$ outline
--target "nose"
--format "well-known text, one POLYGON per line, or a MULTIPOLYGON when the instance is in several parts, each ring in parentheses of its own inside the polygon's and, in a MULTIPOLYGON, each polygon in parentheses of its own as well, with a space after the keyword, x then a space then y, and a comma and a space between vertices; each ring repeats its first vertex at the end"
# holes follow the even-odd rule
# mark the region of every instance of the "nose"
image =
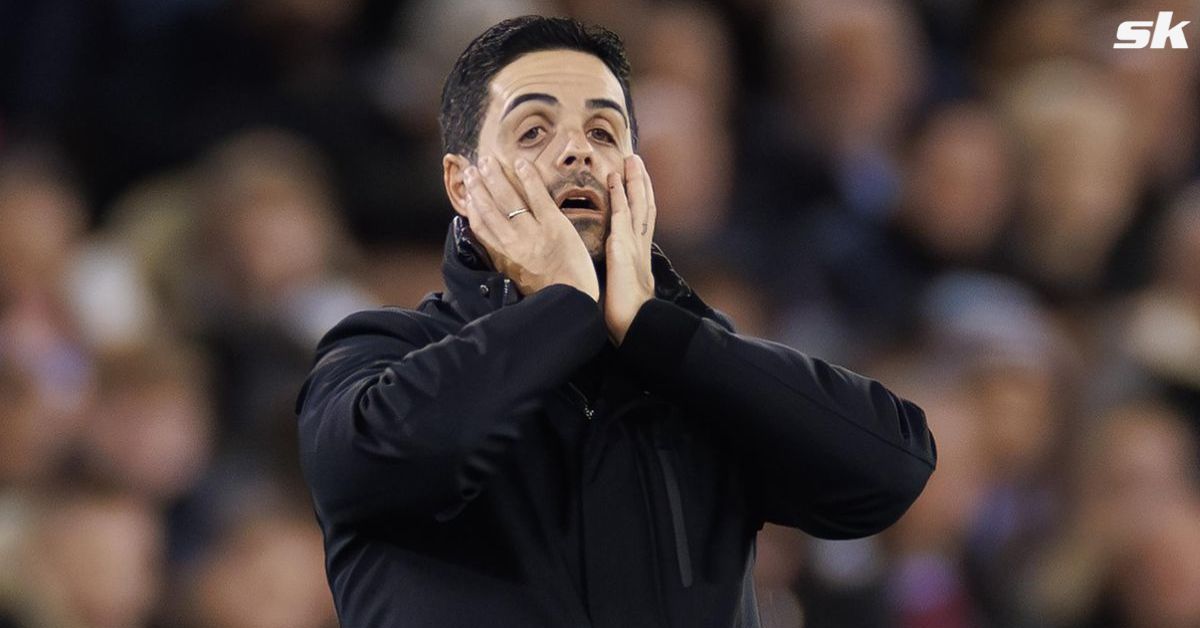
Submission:
POLYGON ((593 153, 592 147, 582 132, 574 132, 569 134, 558 160, 558 165, 561 170, 567 173, 590 169, 592 165, 593 153))

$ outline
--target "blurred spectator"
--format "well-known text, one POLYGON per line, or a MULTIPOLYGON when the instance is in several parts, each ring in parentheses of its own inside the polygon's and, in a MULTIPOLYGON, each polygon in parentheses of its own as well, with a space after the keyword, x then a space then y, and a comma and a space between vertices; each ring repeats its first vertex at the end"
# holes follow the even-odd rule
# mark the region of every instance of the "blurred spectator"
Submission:
POLYGON ((45 404, 38 390, 37 383, 30 373, 9 361, 0 359, 0 398, 5 401, 0 407, 0 487, 28 486, 45 477, 60 463, 67 452, 74 425, 59 426, 61 422, 45 404))
POLYGON ((763 628, 782 628, 804 624, 802 603, 794 588, 804 569, 804 535, 797 530, 767 523, 757 536, 757 549, 754 570, 754 581, 763 628))
MULTIPOLYGON (((1097 33, 1086 28, 1090 17, 1098 13, 1098 3, 1093 0, 1021 0, 1017 2, 998 4, 986 29, 980 57, 983 65, 981 76, 991 92, 1044 59, 1087 58, 1091 51, 1103 44, 1105 48, 1111 47, 1111 42, 1097 42, 1091 38, 1097 33)), ((1115 34, 1115 21, 1111 32, 1102 33, 1105 38, 1115 34)), ((1134 18, 1121 16, 1120 21, 1134 18)))
POLYGON ((311 344, 347 313, 369 306, 371 298, 334 272, 335 259, 350 260, 354 254, 336 218, 335 199, 318 152, 299 138, 282 132, 260 130, 243 133, 214 150, 205 164, 207 176, 202 183, 207 202, 201 209, 205 231, 204 252, 213 285, 209 286, 216 301, 203 303, 216 318, 228 313, 241 318, 271 319, 300 343, 311 344))
MULTIPOLYGON (((897 526, 887 534, 892 555, 885 591, 891 621, 874 614, 872 625, 887 623, 904 628, 965 628, 984 625, 979 601, 969 587, 965 571, 969 538, 974 524, 984 515, 995 469, 987 457, 987 432, 989 419, 977 399, 971 397, 968 390, 939 389, 926 385, 924 390, 916 391, 933 429, 939 430, 939 472, 937 481, 931 480, 927 489, 897 526)), ((856 622, 830 621, 827 626, 844 625, 856 622)), ((870 580, 860 580, 859 587, 870 586, 870 580)), ((855 608, 843 602, 843 609, 855 608)))
POLYGON ((884 230, 901 199, 903 147, 911 117, 924 97, 928 53, 913 6, 888 0, 856 0, 850 3, 796 0, 771 4, 765 29, 771 44, 765 89, 750 93, 738 103, 735 121, 737 167, 732 196, 738 210, 721 242, 750 263, 757 278, 780 296, 789 323, 781 334, 786 341, 837 361, 859 360, 900 325, 916 288, 905 277, 911 268, 889 269, 894 260, 884 230))
POLYGON ((201 165, 200 240, 195 243, 202 270, 191 275, 196 282, 190 305, 199 315, 200 331, 217 364, 218 410, 223 420, 227 438, 237 438, 242 445, 275 443, 280 421, 289 415, 298 382, 304 379, 312 347, 328 328, 353 311, 374 306, 375 300, 339 269, 339 264, 354 261, 355 253, 337 221, 336 201, 319 152, 301 138, 281 131, 255 130, 235 136, 213 150, 201 165))
MULTIPOLYGON (((1147 182, 1162 185, 1178 185, 1195 173, 1200 150, 1197 139, 1200 131, 1197 91, 1200 65, 1194 55, 1155 55, 1152 50, 1126 50, 1129 54, 1111 54, 1111 62, 1121 87, 1129 100, 1129 109, 1134 112, 1134 140, 1130 148, 1143 157, 1147 182)), ((1144 3, 1146 15, 1157 15, 1158 11, 1167 9, 1172 3, 1144 3)), ((1200 10, 1186 11, 1186 2, 1174 2, 1180 16, 1196 16, 1200 10)))
POLYGON ((48 149, 30 147, 16 149, 0 158, 0 262, 0 357, 9 385, 22 391, 17 400, 29 395, 26 403, 17 403, 7 430, 13 430, 13 459, 26 461, 14 463, 9 471, 26 480, 54 467, 73 435, 80 427, 81 413, 90 394, 91 370, 87 349, 79 339, 63 276, 74 267, 83 227, 83 204, 65 171, 48 149))
POLYGON ((1200 625, 1200 574, 1200 507, 1194 502, 1171 503, 1163 512, 1152 513, 1144 523, 1135 530, 1127 545, 1120 548, 1114 569, 1116 593, 1126 622, 1132 628, 1185 628, 1200 625))
POLYGON ((921 96, 925 57, 915 17, 908 5, 887 0, 857 0, 837 3, 814 0, 792 0, 782 4, 777 25, 782 57, 778 79, 791 113, 802 126, 803 136, 822 152, 848 210, 870 215, 885 212, 894 200, 898 189, 895 156, 906 120, 921 96))
POLYGON ((1006 93, 1002 102, 1021 143, 1024 189, 1018 218, 1017 255, 1020 268, 1053 293, 1075 296, 1094 294, 1102 285, 1102 273, 1118 237, 1134 218, 1144 154, 1126 149, 1134 143, 1134 115, 1114 76, 1105 70, 1075 60, 1057 59, 1043 62, 1019 74, 1006 93))
POLYGON ((0 233, 0 288, 6 302, 13 303, 25 298, 47 298, 41 294, 52 293, 59 288, 59 277, 70 264, 72 255, 85 226, 85 209, 83 200, 69 179, 64 167, 49 147, 32 145, 9 149, 0 165, 0 220, 5 227, 0 233))
MULTIPOLYGON (((613 0, 606 2, 595 2, 588 0, 562 0, 556 3, 556 11, 570 15, 587 23, 601 24, 615 32, 628 42, 632 42, 646 33, 648 15, 653 9, 654 2, 650 0, 613 0)), ((672 4, 671 0, 667 4, 672 4)))
POLYGON ((98 365, 98 388, 95 406, 90 413, 88 430, 80 442, 80 455, 89 475, 95 481, 137 496, 149 502, 164 505, 181 496, 195 484, 208 463, 213 427, 209 414, 207 376, 198 359, 188 349, 169 342, 159 342, 143 349, 105 356, 98 365))
POLYGON ((120 494, 71 491, 42 499, 29 534, 28 583, 39 618, 31 626, 50 625, 66 628, 125 628, 149 626, 163 588, 163 533, 158 516, 150 505, 120 494))
POLYGON ((331 596, 324 577, 323 551, 320 534, 309 519, 273 515, 244 520, 221 539, 191 577, 184 608, 179 614, 184 625, 200 628, 333 628, 336 624, 331 596))
POLYGON ((699 263, 687 269, 690 284, 696 292, 702 296, 706 302, 732 319, 739 333, 761 337, 771 331, 771 299, 750 281, 746 277, 743 271, 732 264, 709 260, 710 266, 699 263))
POLYGON ((504 19, 521 15, 551 12, 553 3, 536 0, 414 0, 407 4, 397 20, 394 47, 384 59, 382 80, 376 88, 376 98, 401 128, 437 143, 436 157, 440 164, 440 135, 437 124, 443 81, 458 56, 471 40, 488 27, 504 19))
MULTIPOLYGON (((808 234, 792 245, 809 265, 819 264, 821 290, 815 296, 801 295, 791 316, 795 321, 786 338, 825 355, 857 357, 892 339, 915 333, 920 324, 920 301, 927 286, 942 274, 962 269, 997 270, 1005 268, 1005 235, 1011 231, 1015 185, 1013 150, 996 115, 984 104, 963 102, 936 109, 917 127, 902 153, 902 193, 886 223, 847 218, 836 205, 823 211, 828 214, 807 224, 808 234)), ((788 276, 800 274, 789 268, 788 276)))
POLYGON ((913 240, 915 252, 942 262, 970 265, 993 261, 1001 236, 1010 225, 1013 199, 1015 193, 1012 150, 1000 121, 984 106, 974 103, 945 106, 933 113, 913 143, 905 174, 904 200, 895 218, 901 230, 913 240))
POLYGON ((1166 381, 1179 384, 1200 391, 1200 184, 1194 184, 1181 193, 1161 227, 1156 241, 1158 245, 1157 268, 1153 282, 1136 300, 1127 332, 1127 347, 1138 362, 1166 381))
POLYGON ((442 84, 458 56, 470 41, 489 26, 507 18, 521 15, 556 13, 556 4, 550 0, 412 0, 401 2, 390 31, 391 39, 368 67, 370 100, 405 145, 392 148, 392 163, 385 168, 378 168, 370 187, 391 192, 391 198, 381 199, 372 210, 373 229, 357 229, 361 237, 366 236, 370 243, 384 245, 430 238, 440 245, 451 210, 445 198, 441 168, 442 148, 438 121, 442 84))
MULTIPOLYGON (((124 298, 148 296, 147 311, 122 321, 143 320, 134 336, 109 348, 117 350, 142 343, 157 334, 170 334, 198 328, 201 315, 188 298, 196 280, 197 266, 194 249, 200 237, 200 194, 197 175, 191 170, 165 172, 131 187, 113 205, 98 236, 101 260, 115 259, 118 286, 138 286, 138 291, 120 294, 124 298)), ((126 305, 115 307, 119 311, 135 311, 126 305)), ((109 291, 102 291, 106 299, 113 299, 109 291)))
POLYGON ((998 475, 1017 485, 1041 476, 1056 446, 1063 421, 1061 407, 1065 390, 1060 370, 1065 361, 1066 343, 1034 296, 1020 284, 989 275, 963 273, 943 275, 928 291, 925 302, 926 323, 934 346, 944 360, 956 360, 955 369, 979 406, 987 450, 986 455, 998 475))
POLYGON ((379 295, 379 301, 386 304, 413 307, 428 293, 443 290, 442 264, 444 257, 444 242, 431 242, 426 244, 414 243, 406 244, 392 249, 374 251, 366 261, 367 266, 364 270, 364 281, 372 293, 379 295))
MULTIPOLYGON (((1130 403, 1113 409, 1083 435, 1070 475, 1070 510, 1036 565, 1025 593, 1028 615, 1053 626, 1104 625, 1133 620, 1126 613, 1154 612, 1136 607, 1159 596, 1137 591, 1125 593, 1130 597, 1123 601, 1111 598, 1112 588, 1126 576, 1123 561, 1135 542, 1147 544, 1146 533, 1163 529, 1152 525, 1158 517, 1171 514, 1180 504, 1193 509, 1200 497, 1196 435, 1174 410, 1153 402, 1130 403)), ((1144 555, 1143 569, 1158 569, 1163 555, 1144 555)), ((1159 600, 1177 597, 1171 583, 1159 600)), ((1180 550, 1189 551, 1186 538, 1180 550)), ((1174 569, 1169 561, 1160 568, 1174 569)), ((1180 604, 1177 599, 1163 604, 1180 604)), ((1171 625, 1138 623, 1129 625, 1171 625)))
POLYGON ((634 62, 640 57, 646 60, 644 73, 637 86, 636 111, 639 122, 639 153, 643 155, 649 169, 656 173, 653 181, 659 220, 655 238, 669 250, 691 251, 717 239, 730 211, 732 143, 728 129, 728 93, 724 88, 732 83, 728 61, 732 49, 715 12, 697 7, 670 5, 650 11, 641 49, 633 48, 634 62))

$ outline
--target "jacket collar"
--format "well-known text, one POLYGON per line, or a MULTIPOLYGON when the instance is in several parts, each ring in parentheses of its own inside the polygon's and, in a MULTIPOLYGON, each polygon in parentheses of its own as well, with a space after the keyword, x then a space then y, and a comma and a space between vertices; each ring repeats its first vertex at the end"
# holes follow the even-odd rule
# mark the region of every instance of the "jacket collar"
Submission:
POLYGON ((465 219, 456 215, 450 225, 445 244, 442 271, 446 288, 444 299, 461 318, 464 323, 481 317, 505 305, 506 300, 516 301, 519 296, 513 285, 500 273, 494 270, 482 246, 476 243, 465 219))
MULTIPOLYGON (((446 287, 444 298, 452 308, 462 316, 464 322, 476 319, 502 307, 518 302, 521 296, 512 282, 494 269, 482 246, 477 243, 466 222, 461 216, 455 216, 449 227, 445 245, 442 271, 446 287)), ((711 308, 700 299, 674 269, 669 260, 657 244, 652 244, 652 272, 655 278, 656 297, 670 301, 700 316, 714 317, 711 308)))

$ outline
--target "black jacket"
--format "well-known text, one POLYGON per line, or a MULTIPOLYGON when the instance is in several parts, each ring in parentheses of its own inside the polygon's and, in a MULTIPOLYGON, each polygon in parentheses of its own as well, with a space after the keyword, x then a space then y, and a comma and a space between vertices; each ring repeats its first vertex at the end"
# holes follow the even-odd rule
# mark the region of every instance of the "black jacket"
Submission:
POLYGON ((328 576, 343 628, 404 627, 749 627, 759 625, 751 578, 755 534, 765 521, 796 527, 823 538, 852 538, 876 533, 896 521, 920 493, 935 465, 935 448, 921 409, 874 382, 776 343, 738 335, 688 288, 657 249, 653 260, 658 296, 640 310, 619 349, 610 344, 600 308, 586 294, 566 285, 553 285, 523 299, 505 277, 483 268, 457 220, 448 234, 444 270, 447 291, 428 295, 415 310, 391 308, 352 314, 324 337, 298 403, 301 460, 325 540, 328 576))

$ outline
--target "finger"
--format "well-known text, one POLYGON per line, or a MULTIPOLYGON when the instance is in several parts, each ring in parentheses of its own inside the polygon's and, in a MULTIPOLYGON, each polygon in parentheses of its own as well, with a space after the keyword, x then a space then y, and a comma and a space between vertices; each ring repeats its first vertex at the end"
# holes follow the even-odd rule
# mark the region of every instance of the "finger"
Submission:
POLYGON ((646 206, 646 212, 643 224, 635 227, 638 231, 648 242, 652 240, 655 230, 657 213, 654 193, 651 179, 643 161, 639 155, 637 158, 641 166, 644 183, 644 187, 646 206))
POLYGON ((464 180, 467 190, 474 202, 474 207, 477 218, 490 232, 493 237, 493 241, 497 243, 505 243, 513 241, 516 236, 515 230, 506 217, 500 214, 490 193, 484 184, 481 175, 476 167, 470 167, 465 174, 464 180))
MULTIPOLYGON (((465 208, 469 226, 472 232, 486 248, 491 248, 496 242, 496 237, 488 226, 483 220, 478 211, 478 201, 468 188, 465 195, 466 201, 465 208)), ((464 172, 463 181, 465 186, 467 180, 471 175, 473 168, 469 168, 464 172)))
POLYGON ((527 218, 533 218, 535 222, 537 217, 521 214, 512 218, 507 218, 509 213, 523 208, 528 209, 526 203, 504 173, 502 165, 494 158, 489 156, 482 159, 479 170, 484 183, 496 205, 498 211, 518 230, 531 226, 531 221, 527 218))
POLYGON ((554 218, 555 215, 562 215, 545 185, 533 166, 523 159, 516 159, 515 168, 524 196, 529 208, 539 222, 554 218))
POLYGON ((641 234, 642 226, 646 221, 645 182, 642 164, 638 156, 634 155, 625 159, 625 180, 628 191, 627 193, 631 214, 629 218, 631 227, 635 234, 641 234))
POLYGON ((613 172, 608 175, 609 202, 611 215, 610 220, 610 239, 615 238, 621 240, 629 238, 633 235, 631 218, 631 212, 626 191, 620 174, 613 172))

